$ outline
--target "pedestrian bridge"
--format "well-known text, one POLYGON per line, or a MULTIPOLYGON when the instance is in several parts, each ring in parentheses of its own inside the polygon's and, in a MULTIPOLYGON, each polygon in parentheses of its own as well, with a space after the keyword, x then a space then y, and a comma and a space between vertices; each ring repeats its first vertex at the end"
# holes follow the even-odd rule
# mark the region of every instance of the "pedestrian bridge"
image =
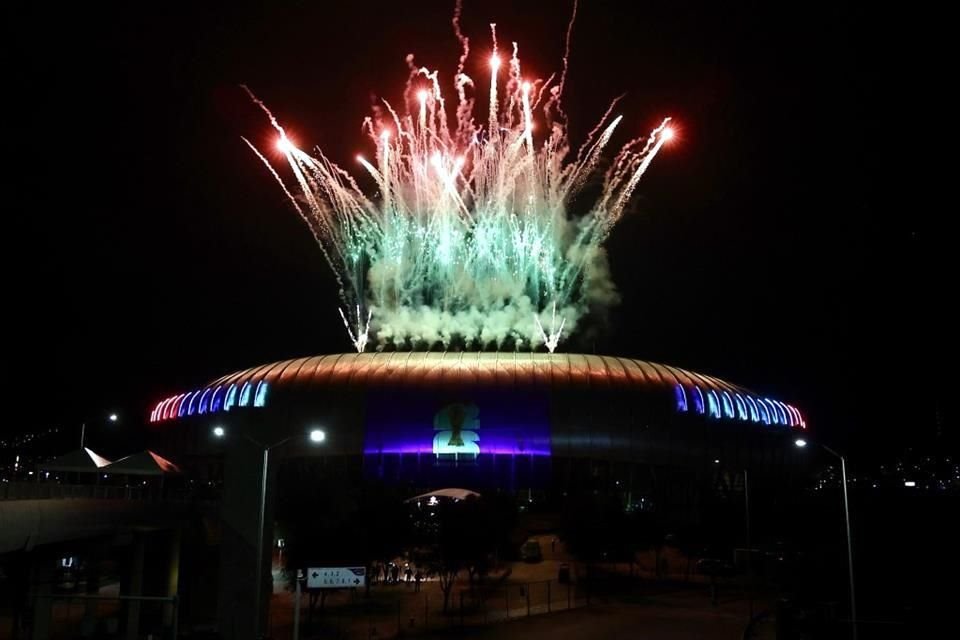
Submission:
POLYGON ((196 513, 197 503, 192 496, 163 491, 154 487, 131 487, 26 483, 0 483, 0 554, 32 550, 37 546, 89 539, 137 530, 168 528, 196 513))

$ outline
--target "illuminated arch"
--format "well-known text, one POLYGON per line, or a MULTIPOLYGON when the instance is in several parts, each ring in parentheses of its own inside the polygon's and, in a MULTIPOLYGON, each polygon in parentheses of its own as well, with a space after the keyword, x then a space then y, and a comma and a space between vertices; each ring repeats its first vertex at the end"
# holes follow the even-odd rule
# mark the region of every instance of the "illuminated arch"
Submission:
POLYGON ((250 399, 251 385, 249 381, 246 381, 241 389, 239 402, 239 406, 245 407, 250 405, 250 399))
POLYGON ((791 412, 787 408, 786 404, 778 400, 775 401, 775 402, 779 409, 783 420, 784 425, 794 426, 794 418, 791 412))
POLYGON ((188 394, 184 393, 176 397, 174 401, 171 406, 170 417, 172 419, 178 418, 182 403, 188 394))
POLYGON ((763 400, 758 398, 756 401, 756 405, 760 416, 760 421, 764 424, 770 425, 771 421, 769 415, 769 411, 763 400))
POLYGON ((193 400, 194 392, 187 392, 183 400, 180 404, 177 417, 183 417, 188 414, 188 409, 191 401, 193 400))
POLYGON ((730 396, 726 391, 722 391, 721 396, 723 412, 726 417, 731 419, 735 417, 735 414, 732 400, 730 396))
POLYGON ((717 419, 721 418, 720 404, 716 393, 712 390, 708 390, 707 398, 708 400, 708 412, 709 416, 717 419))
POLYGON ((237 388, 235 384, 231 384, 228 388, 225 396, 224 407, 224 411, 229 411, 236 403, 236 398, 237 388))
POLYGON ((213 393, 210 403, 210 412, 215 412, 221 410, 222 406, 223 397, 222 390, 222 386, 218 386, 213 393))
POLYGON ((747 395, 746 397, 746 401, 749 408, 750 417, 751 421, 755 422, 759 422, 761 421, 758 409, 756 404, 754 400, 751 396, 747 395))
POLYGON ((746 405, 743 399, 739 393, 735 393, 734 398, 736 405, 738 419, 745 421, 749 419, 747 410, 746 405))
POLYGON ((254 396, 253 407, 264 407, 266 402, 266 398, 268 390, 268 383, 262 379, 258 384, 254 396))
POLYGON ((694 403, 694 407, 697 413, 701 415, 705 413, 704 404, 704 400, 703 395, 698 386, 694 386, 694 392, 693 396, 694 403))
POLYGON ((780 411, 780 416, 783 420, 782 424, 787 425, 793 426, 793 417, 787 409, 787 405, 784 404, 778 400, 774 400, 777 406, 780 411))
POLYGON ((768 409, 770 418, 770 422, 767 424, 772 424, 776 425, 780 424, 780 417, 775 405, 771 400, 764 398, 762 400, 768 409))
POLYGON ((198 406, 198 414, 204 414, 208 411, 209 407, 209 396, 211 391, 209 388, 205 388, 201 394, 198 406))
POLYGON ((789 423, 784 412, 782 410, 780 406, 778 401, 770 399, 768 401, 772 407, 774 413, 776 417, 776 423, 782 425, 788 425, 789 423))
POLYGON ((169 406, 173 398, 168 397, 163 401, 161 410, 160 415, 160 420, 165 420, 169 419, 169 406))
POLYGON ((198 390, 193 393, 190 402, 188 406, 188 415, 193 415, 196 411, 197 407, 195 405, 200 398, 201 390, 198 390))
POLYGON ((795 426, 805 427, 805 423, 799 410, 795 407, 789 404, 788 407, 795 418, 795 426))
POLYGON ((159 401, 151 413, 150 421, 155 422, 159 420, 160 412, 164 401, 159 401))
POLYGON ((686 394, 681 384, 676 384, 675 388, 676 410, 680 412, 688 412, 688 406, 686 394))

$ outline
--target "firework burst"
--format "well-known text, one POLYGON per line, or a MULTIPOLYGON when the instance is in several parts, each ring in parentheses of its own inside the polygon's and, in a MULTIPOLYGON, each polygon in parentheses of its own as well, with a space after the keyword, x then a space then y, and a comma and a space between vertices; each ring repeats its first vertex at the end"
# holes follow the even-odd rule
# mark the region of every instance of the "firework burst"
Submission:
POLYGON ((277 147, 289 164, 291 179, 284 179, 252 144, 246 141, 268 167, 310 229, 339 284, 342 306, 340 313, 354 347, 363 352, 370 335, 382 347, 494 347, 535 348, 543 344, 552 352, 586 314, 615 302, 617 292, 610 281, 603 244, 622 215, 643 174, 671 134, 668 117, 646 137, 631 139, 603 167, 601 161, 622 116, 613 116, 613 103, 576 153, 571 151, 561 101, 568 57, 558 82, 524 76, 515 42, 507 59, 498 52, 495 25, 491 25, 493 48, 489 68, 489 113, 483 125, 475 120, 475 82, 463 70, 470 51, 468 39, 459 31, 459 9, 454 16, 454 29, 463 49, 454 79, 455 109, 447 109, 437 71, 417 66, 408 56, 409 74, 401 109, 383 101, 382 116, 365 118, 363 129, 372 140, 376 153, 355 158, 377 187, 367 195, 350 174, 317 150, 310 154, 297 148, 265 106, 254 97, 278 132, 277 147), (569 207, 593 178, 602 186, 584 215, 574 216, 569 207), (354 318, 342 310, 357 310, 354 318))

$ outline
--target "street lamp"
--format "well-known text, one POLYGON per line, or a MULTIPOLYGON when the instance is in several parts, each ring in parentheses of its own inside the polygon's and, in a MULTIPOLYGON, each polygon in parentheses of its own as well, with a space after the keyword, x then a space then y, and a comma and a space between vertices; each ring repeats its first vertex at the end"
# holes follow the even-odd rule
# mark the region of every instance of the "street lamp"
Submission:
MULTIPOLYGON (((269 470, 269 457, 270 451, 288 442, 297 436, 292 435, 270 445, 266 445, 243 433, 245 438, 262 449, 263 454, 258 532, 257 539, 257 558, 255 579, 256 589, 254 612, 254 632, 259 639, 261 633, 260 622, 262 610, 261 596, 263 584, 262 575, 262 569, 264 546, 264 534, 266 499, 269 470)), ((324 430, 314 429, 309 432, 309 440, 313 443, 321 443, 327 438, 324 430)), ((213 430, 215 435, 217 430, 223 428, 217 427, 213 430)))
POLYGON ((217 426, 213 428, 212 432, 215 437, 219 438, 223 438, 225 434, 225 429, 221 426, 217 426))
MULTIPOLYGON (((85 442, 85 438, 86 422, 81 423, 81 432, 80 449, 83 450, 85 442)), ((112 423, 118 422, 119 418, 118 413, 111 413, 107 416, 107 420, 112 423)))
MULTIPOLYGON (((852 634, 853 640, 857 640, 857 622, 853 560, 851 525, 849 506, 847 481, 845 457, 835 451, 829 447, 821 443, 817 443, 820 447, 840 460, 842 477, 844 510, 846 527, 849 578, 850 588, 852 634)), ((808 444, 806 440, 802 438, 798 438, 794 443, 797 448, 804 448, 808 444)))

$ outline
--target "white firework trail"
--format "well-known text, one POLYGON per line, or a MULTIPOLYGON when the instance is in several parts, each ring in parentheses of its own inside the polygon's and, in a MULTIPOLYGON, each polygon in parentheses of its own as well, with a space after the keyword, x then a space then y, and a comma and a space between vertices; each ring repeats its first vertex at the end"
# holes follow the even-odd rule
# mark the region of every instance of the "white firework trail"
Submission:
POLYGON ((372 312, 369 309, 365 324, 362 320, 360 307, 359 304, 356 308, 357 321, 356 334, 352 328, 342 308, 337 308, 340 314, 351 341, 358 353, 364 352, 366 346, 369 338, 369 330, 372 312))
POLYGON ((556 326, 556 303, 554 302, 552 308, 550 328, 549 334, 545 331, 538 315, 534 313, 534 320, 539 332, 541 339, 548 350, 552 355, 559 344, 560 339, 562 335, 566 318, 562 318, 559 327, 556 326))

